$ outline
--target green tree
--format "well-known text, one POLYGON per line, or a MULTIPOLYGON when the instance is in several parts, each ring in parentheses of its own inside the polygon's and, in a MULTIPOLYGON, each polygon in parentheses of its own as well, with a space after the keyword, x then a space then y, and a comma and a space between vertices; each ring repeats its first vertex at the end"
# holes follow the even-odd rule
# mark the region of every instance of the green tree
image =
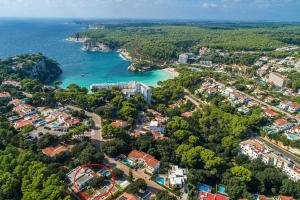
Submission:
POLYGON ((129 182, 133 182, 133 175, 131 167, 129 170, 128 180, 129 182))
POLYGON ((251 175, 252 177, 251 171, 244 167, 240 166, 235 166, 230 169, 230 170, 233 175, 234 176, 240 178, 242 181, 247 182, 251 181, 251 175))

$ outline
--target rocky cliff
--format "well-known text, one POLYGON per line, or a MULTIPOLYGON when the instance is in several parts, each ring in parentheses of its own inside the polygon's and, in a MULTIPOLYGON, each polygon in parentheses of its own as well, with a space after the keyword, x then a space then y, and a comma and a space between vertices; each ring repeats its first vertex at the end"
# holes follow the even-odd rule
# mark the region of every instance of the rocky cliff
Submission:
POLYGON ((82 49, 86 51, 91 51, 106 52, 111 51, 111 49, 109 48, 110 47, 100 42, 98 42, 87 40, 89 41, 85 41, 83 45, 83 48, 82 49))
POLYGON ((28 74, 30 78, 39 80, 42 82, 47 83, 51 82, 57 78, 62 72, 61 68, 59 67, 58 63, 53 60, 43 57, 39 62, 30 68, 25 70, 25 74, 26 72, 28 74))
POLYGON ((26 78, 37 79, 44 83, 48 83, 56 79, 62 72, 62 71, 57 62, 42 55, 43 54, 37 53, 39 54, 26 54, 13 57, 1 60, 0 61, 0 73, 3 77, 8 79, 12 77, 16 79, 21 80, 26 78))

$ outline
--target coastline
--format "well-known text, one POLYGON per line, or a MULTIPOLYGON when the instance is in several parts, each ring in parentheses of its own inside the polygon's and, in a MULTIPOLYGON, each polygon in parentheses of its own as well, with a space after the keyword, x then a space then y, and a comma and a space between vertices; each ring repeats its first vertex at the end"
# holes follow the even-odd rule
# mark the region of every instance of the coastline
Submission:
POLYGON ((128 52, 124 49, 118 49, 117 51, 122 59, 128 61, 133 62, 133 58, 130 56, 129 52, 128 52))
POLYGON ((173 79, 179 76, 179 72, 177 72, 175 68, 168 67, 170 68, 161 69, 164 71, 168 73, 171 77, 173 79))

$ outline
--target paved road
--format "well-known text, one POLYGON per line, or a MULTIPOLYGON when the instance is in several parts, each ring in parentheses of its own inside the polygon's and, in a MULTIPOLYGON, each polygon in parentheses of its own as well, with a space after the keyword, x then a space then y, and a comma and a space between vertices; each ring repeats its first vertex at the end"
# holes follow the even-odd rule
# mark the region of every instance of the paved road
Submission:
MULTIPOLYGON (((94 139, 100 140, 98 141, 103 142, 104 140, 102 134, 102 118, 98 115, 96 113, 92 113, 87 111, 85 111, 85 113, 88 117, 92 118, 95 123, 95 127, 94 131, 97 133, 95 134, 96 138, 94 139)), ((75 106, 71 106, 69 105, 65 107, 69 108, 73 110, 75 110, 79 111, 84 109, 79 108, 75 106)))
POLYGON ((272 148, 279 153, 282 154, 284 158, 288 160, 292 160, 296 166, 300 167, 300 158, 292 153, 282 148, 277 145, 270 142, 269 141, 262 137, 257 137, 256 139, 260 140, 258 141, 264 142, 264 143, 272 148))
POLYGON ((185 95, 184 97, 188 100, 190 100, 193 104, 199 108, 203 105, 207 104, 207 102, 201 100, 192 94, 189 90, 185 89, 184 88, 185 95))

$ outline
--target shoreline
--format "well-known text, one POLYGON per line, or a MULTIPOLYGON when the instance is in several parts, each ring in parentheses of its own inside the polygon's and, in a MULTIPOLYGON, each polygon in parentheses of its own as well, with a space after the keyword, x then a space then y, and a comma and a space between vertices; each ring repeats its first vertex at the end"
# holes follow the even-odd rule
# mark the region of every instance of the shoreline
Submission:
POLYGON ((177 72, 175 68, 172 68, 171 67, 162 69, 164 71, 168 73, 171 77, 173 79, 179 76, 179 72, 177 72))
POLYGON ((118 49, 117 51, 122 59, 126 61, 128 61, 133 62, 133 58, 129 55, 129 51, 128 53, 125 49, 118 49))

